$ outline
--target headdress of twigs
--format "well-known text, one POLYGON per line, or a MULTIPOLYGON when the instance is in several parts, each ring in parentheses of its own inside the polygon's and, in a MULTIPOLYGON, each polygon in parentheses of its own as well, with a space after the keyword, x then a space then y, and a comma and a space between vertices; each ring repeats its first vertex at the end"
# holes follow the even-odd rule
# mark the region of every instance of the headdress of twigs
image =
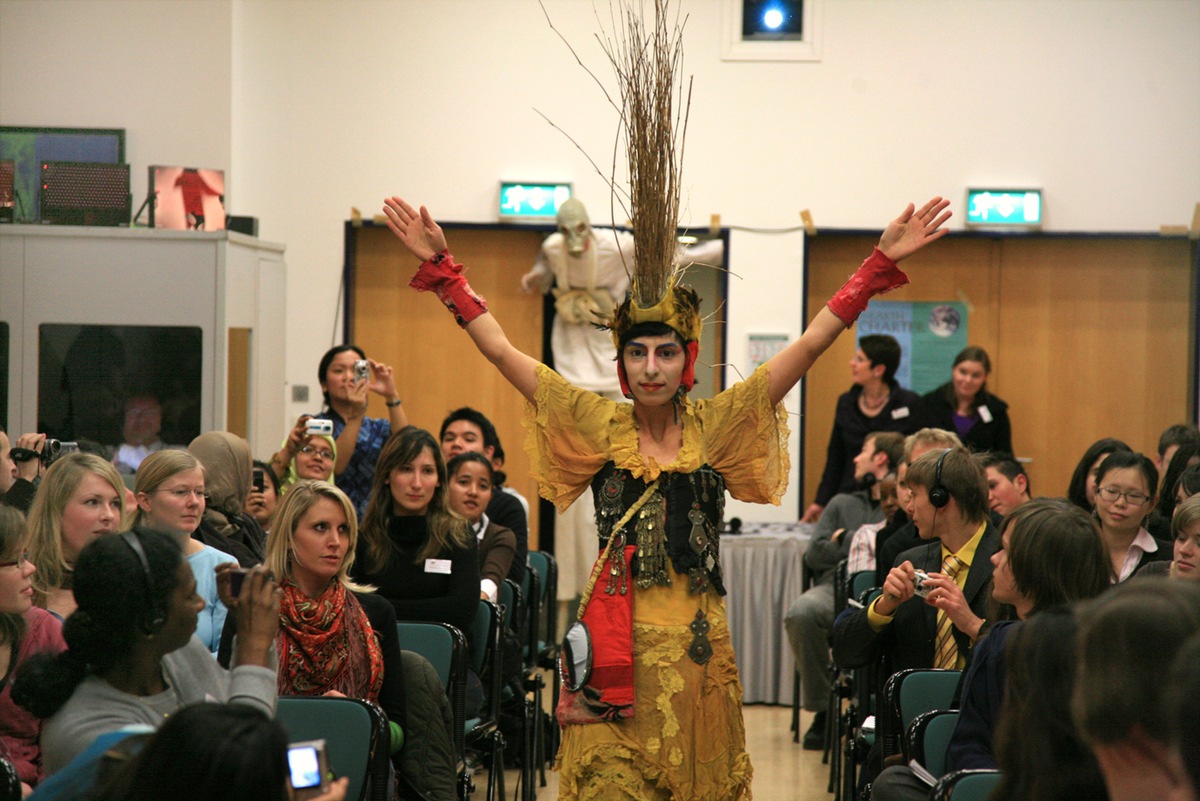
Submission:
POLYGON ((701 323, 694 293, 688 298, 676 298, 677 230, 682 163, 692 84, 689 77, 685 95, 682 74, 682 35, 686 18, 670 11, 670 0, 653 0, 654 15, 652 24, 646 19, 645 2, 626 0, 612 13, 611 34, 596 36, 616 75, 620 103, 605 90, 606 97, 621 115, 618 142, 624 138, 629 173, 628 207, 613 179, 608 179, 614 202, 620 205, 632 221, 636 257, 630 298, 618 308, 609 324, 616 339, 633 324, 647 321, 666 322, 687 340, 698 339, 701 323))

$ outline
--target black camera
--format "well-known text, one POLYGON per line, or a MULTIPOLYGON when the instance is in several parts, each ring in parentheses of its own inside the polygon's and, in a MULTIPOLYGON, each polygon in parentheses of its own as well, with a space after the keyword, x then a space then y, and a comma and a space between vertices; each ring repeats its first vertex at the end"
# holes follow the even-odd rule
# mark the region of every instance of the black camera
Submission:
POLYGON ((15 447, 10 450, 10 458, 16 462, 27 462, 39 457, 47 469, 57 458, 66 454, 79 451, 79 446, 77 442, 65 442, 55 439, 47 438, 44 443, 40 454, 31 449, 15 447))

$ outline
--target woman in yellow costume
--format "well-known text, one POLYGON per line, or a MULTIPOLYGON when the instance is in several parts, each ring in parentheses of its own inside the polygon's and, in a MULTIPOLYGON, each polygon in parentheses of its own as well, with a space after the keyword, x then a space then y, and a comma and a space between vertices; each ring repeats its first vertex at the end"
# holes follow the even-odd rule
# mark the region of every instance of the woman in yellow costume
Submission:
MULTIPOLYGON (((895 264, 945 234, 948 201, 936 197, 917 210, 912 204, 887 226, 871 256, 790 345, 744 380, 707 401, 690 401, 701 322, 695 291, 676 283, 673 269, 678 198, 670 80, 623 92, 624 102, 636 106, 626 114, 637 266, 630 295, 610 319, 622 389, 632 403, 617 403, 576 387, 511 344, 484 300, 471 289, 431 214, 394 196, 384 202, 388 226, 422 264, 409 286, 436 293, 483 354, 526 399, 527 446, 541 494, 562 509, 592 487, 602 550, 581 608, 581 619, 589 633, 590 658, 579 658, 579 671, 567 670, 557 716, 564 725, 560 753, 560 799, 675 799, 725 801, 750 798, 751 766, 745 750, 740 683, 726 623, 718 537, 726 490, 737 500, 779 504, 789 473, 786 414, 780 402, 814 362, 866 307, 870 296, 908 283, 895 264), (638 116, 648 104, 658 116, 638 116)), ((679 48, 666 34, 660 0, 657 27, 648 38, 632 12, 627 19, 629 44, 620 51, 634 65, 618 74, 630 89, 648 70, 673 77, 679 48)))

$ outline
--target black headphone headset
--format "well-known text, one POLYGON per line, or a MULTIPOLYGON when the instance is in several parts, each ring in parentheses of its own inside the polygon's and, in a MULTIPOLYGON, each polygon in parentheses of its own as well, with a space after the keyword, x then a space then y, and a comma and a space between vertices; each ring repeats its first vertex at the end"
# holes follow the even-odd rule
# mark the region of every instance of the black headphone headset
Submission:
POLYGON ((152 575, 146 554, 142 545, 136 534, 130 531, 120 532, 120 537, 134 553, 142 569, 144 589, 144 609, 139 621, 139 626, 143 632, 149 635, 155 634, 165 625, 166 616, 163 610, 154 602, 152 588, 152 575))
POLYGON ((931 505, 938 509, 945 507, 950 502, 950 494, 948 490, 942 483, 942 476, 943 464, 947 455, 953 450, 949 448, 942 452, 938 459, 936 464, 933 485, 928 491, 928 497, 931 505))

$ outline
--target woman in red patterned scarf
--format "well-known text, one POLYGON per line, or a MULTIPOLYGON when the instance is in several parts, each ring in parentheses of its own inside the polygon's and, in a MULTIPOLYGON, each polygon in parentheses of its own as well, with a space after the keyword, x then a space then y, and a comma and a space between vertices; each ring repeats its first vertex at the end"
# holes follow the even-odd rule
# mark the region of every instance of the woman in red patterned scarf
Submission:
POLYGON ((448 728, 426 727, 407 739, 420 741, 418 760, 404 750, 406 723, 406 697, 413 692, 413 702, 426 704, 431 683, 412 679, 425 676, 419 665, 410 664, 414 655, 401 656, 394 610, 388 601, 373 594, 373 588, 353 583, 349 577, 358 535, 357 520, 352 503, 342 491, 329 482, 301 480, 280 500, 267 541, 266 565, 282 580, 281 621, 275 644, 279 660, 278 691, 280 695, 325 695, 361 698, 380 704, 389 719, 392 758, 398 773, 411 784, 431 791, 431 797, 443 797, 437 790, 444 786, 453 794, 452 748, 448 728), (447 770, 430 772, 429 765, 445 761, 447 770), (416 776, 406 766, 423 763, 416 776))

